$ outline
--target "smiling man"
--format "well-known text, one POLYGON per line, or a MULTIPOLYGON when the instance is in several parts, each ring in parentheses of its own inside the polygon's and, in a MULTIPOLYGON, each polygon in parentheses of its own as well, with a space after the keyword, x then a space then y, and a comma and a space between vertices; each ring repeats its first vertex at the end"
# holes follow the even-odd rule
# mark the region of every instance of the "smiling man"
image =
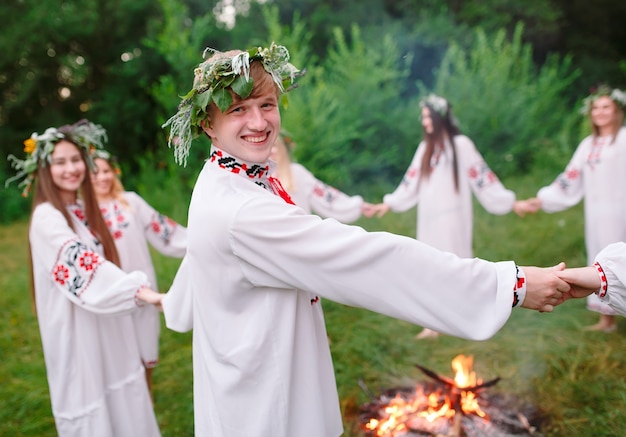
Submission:
POLYGON ((343 431, 337 389, 319 296, 352 306, 361 307, 453 335, 477 340, 491 337, 506 322, 514 305, 550 312, 570 287, 554 275, 554 269, 518 268, 513 261, 494 263, 478 259, 465 259, 439 251, 407 237, 384 233, 368 233, 363 229, 305 213, 293 203, 278 181, 269 176, 274 163, 268 160, 280 127, 279 98, 297 75, 285 48, 274 44, 269 47, 215 54, 195 70, 194 88, 184 98, 177 113, 167 123, 178 161, 185 163, 193 138, 206 133, 212 141, 211 153, 195 184, 189 209, 187 254, 163 303, 167 327, 179 331, 193 330, 195 436, 219 437, 296 437, 340 436, 343 431))

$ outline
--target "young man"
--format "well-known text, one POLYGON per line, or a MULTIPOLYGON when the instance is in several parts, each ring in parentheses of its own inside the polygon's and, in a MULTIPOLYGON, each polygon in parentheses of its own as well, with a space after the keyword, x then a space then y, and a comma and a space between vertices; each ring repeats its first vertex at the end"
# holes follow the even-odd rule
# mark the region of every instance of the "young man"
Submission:
POLYGON ((488 339, 507 321, 513 305, 550 312, 570 286, 554 275, 555 269, 518 268, 513 261, 494 263, 478 259, 465 259, 439 251, 407 237, 380 232, 369 233, 360 228, 308 214, 293 204, 278 182, 270 177, 273 164, 267 160, 280 128, 279 98, 285 87, 297 74, 284 47, 274 45, 245 52, 216 53, 195 70, 194 87, 179 106, 179 112, 167 122, 178 160, 185 162, 193 138, 203 132, 212 139, 211 153, 196 183, 189 208, 187 254, 163 303, 167 327, 182 332, 193 328, 195 431, 196 436, 244 436, 301 437, 339 436, 343 432, 338 396, 319 297, 384 314, 445 333, 474 340, 488 339))

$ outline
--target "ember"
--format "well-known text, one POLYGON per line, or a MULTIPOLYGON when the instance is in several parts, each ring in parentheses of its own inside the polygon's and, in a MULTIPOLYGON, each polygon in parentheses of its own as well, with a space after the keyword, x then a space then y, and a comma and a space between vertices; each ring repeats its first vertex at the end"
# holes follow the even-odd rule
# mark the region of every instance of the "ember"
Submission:
POLYGON ((512 407, 513 402, 501 395, 488 395, 484 390, 496 384, 500 378, 483 383, 472 369, 474 359, 470 356, 459 355, 452 360, 452 368, 456 372, 453 380, 418 365, 419 369, 434 381, 419 384, 414 388, 399 388, 388 390, 379 397, 361 408, 361 425, 367 437, 443 437, 513 436, 541 436, 529 420, 529 411, 522 412, 520 407, 512 407))

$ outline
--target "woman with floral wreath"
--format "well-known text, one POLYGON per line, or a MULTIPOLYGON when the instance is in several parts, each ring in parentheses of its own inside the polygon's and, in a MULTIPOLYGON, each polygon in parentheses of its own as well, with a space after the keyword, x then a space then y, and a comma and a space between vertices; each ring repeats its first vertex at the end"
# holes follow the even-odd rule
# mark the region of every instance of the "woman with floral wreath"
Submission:
MULTIPOLYGON (((626 93, 619 89, 614 89, 606 85, 601 85, 584 99, 581 112, 590 119, 592 133, 581 141, 564 171, 554 181, 551 185, 541 188, 538 192, 536 198, 529 199, 525 205, 529 207, 528 212, 533 212, 539 209, 551 213, 565 210, 577 204, 584 198, 585 236, 587 257, 590 264, 599 252, 607 245, 621 241, 626 241, 626 190, 622 187, 626 187, 626 127, 623 126, 626 107, 626 93)), ((615 320, 616 311, 592 293, 587 299, 588 310, 601 314, 598 323, 585 328, 588 330, 609 333, 618 329, 615 320)))
MULTIPOLYGON (((472 241, 473 225, 472 192, 486 210, 492 214, 503 215, 513 210, 521 215, 520 202, 516 201, 515 193, 505 188, 498 178, 488 166, 470 138, 461 134, 447 99, 433 93, 421 101, 421 121, 424 137, 418 146, 413 158, 401 182, 394 192, 383 196, 383 202, 367 209, 364 213, 368 218, 376 214, 379 218, 389 211, 402 212, 418 205, 416 239, 436 248, 466 258, 473 257, 472 241)), ((417 336, 418 339, 437 337, 438 333, 425 327, 417 336)))
POLYGON ((47 129, 43 135, 33 134, 25 143, 26 158, 22 160, 10 154, 9 159, 18 174, 7 181, 19 180, 26 196, 34 183, 33 207, 29 231, 33 292, 45 360, 52 409, 58 434, 62 437, 75 436, 140 436, 151 437, 160 435, 145 377, 130 314, 146 304, 160 305, 162 295, 147 287, 149 278, 142 272, 125 273, 119 267, 119 258, 114 242, 101 214, 87 171, 93 165, 89 149, 101 147, 107 135, 101 126, 83 120, 73 125, 47 129))
MULTIPOLYGON (((96 171, 91 173, 91 177, 97 199, 106 224, 113 237, 120 259, 120 265, 124 271, 141 271, 146 274, 153 288, 158 289, 155 270, 151 258, 149 245, 163 255, 180 258, 185 255, 187 240, 185 227, 157 211, 135 192, 125 191, 119 177, 120 172, 119 167, 109 152, 97 148, 93 154, 96 171)), ((152 394, 152 373, 158 362, 158 351, 160 328, 160 314, 156 306, 145 306, 132 313, 134 325, 142 359, 146 372, 146 381, 152 394)))

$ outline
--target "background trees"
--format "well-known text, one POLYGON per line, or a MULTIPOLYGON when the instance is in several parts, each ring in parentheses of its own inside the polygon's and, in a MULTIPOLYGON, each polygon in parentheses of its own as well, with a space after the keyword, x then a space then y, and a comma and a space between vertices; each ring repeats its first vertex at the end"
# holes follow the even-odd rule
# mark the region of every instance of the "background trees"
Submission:
MULTIPOLYGON (((224 49, 280 42, 290 49, 295 64, 308 70, 299 87, 290 97, 290 108, 284 112, 284 125, 297 142, 296 157, 329 182, 346 190, 375 196, 397 182, 420 137, 417 102, 424 93, 434 90, 449 97, 464 128, 496 171, 506 174, 529 171, 540 157, 541 165, 561 166, 560 155, 566 155, 579 140, 582 128, 576 115, 578 102, 600 80, 625 87, 626 31, 622 23, 626 6, 601 0, 592 4, 578 0, 529 0, 522 5, 512 0, 457 1, 410 0, 388 1, 273 0, 259 1, 137 0, 69 0, 61 2, 16 0, 0 5, 5 24, 0 39, 4 51, 0 61, 0 153, 21 153, 21 144, 31 133, 86 117, 105 126, 109 133, 110 147, 127 170, 125 180, 133 188, 157 184, 180 184, 183 191, 191 184, 204 154, 201 146, 191 151, 198 155, 185 170, 175 168, 160 125, 174 112, 179 98, 190 86, 192 68, 200 62, 204 47, 224 49), (174 170, 179 181, 171 181, 174 170)), ((7 190, 0 193, 0 220, 23 214, 27 204, 7 190)), ((10 170, 6 163, 0 167, 0 178, 6 179, 10 170)))

